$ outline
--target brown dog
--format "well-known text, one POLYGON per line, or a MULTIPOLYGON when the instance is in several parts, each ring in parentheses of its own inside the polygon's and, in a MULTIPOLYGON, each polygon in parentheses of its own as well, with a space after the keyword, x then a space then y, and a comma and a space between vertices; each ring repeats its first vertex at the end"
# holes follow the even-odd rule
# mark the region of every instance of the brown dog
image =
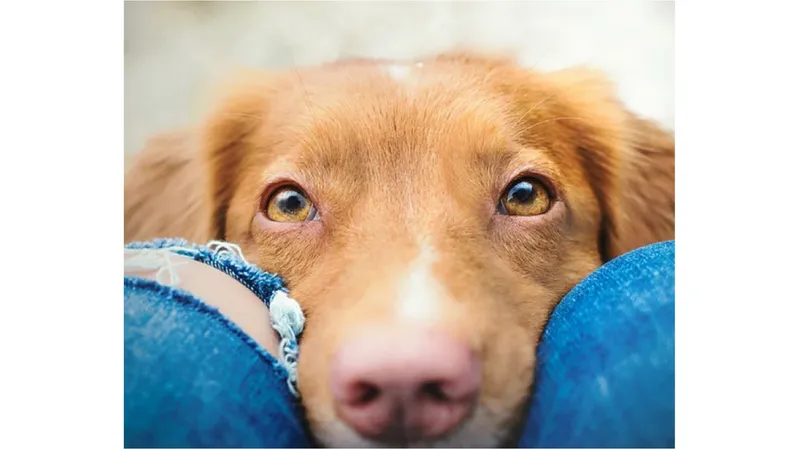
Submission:
POLYGON ((411 62, 349 61, 281 73, 250 73, 237 81, 216 112, 200 128, 156 139, 139 155, 125 178, 126 241, 175 236, 200 242, 220 238, 239 244, 250 261, 283 277, 308 316, 299 365, 299 387, 314 436, 324 445, 371 446, 385 445, 490 446, 506 443, 519 419, 531 386, 537 341, 553 306, 578 282, 605 261, 640 246, 674 237, 674 140, 671 134, 625 110, 605 76, 584 68, 541 74, 504 59, 458 52, 411 62))

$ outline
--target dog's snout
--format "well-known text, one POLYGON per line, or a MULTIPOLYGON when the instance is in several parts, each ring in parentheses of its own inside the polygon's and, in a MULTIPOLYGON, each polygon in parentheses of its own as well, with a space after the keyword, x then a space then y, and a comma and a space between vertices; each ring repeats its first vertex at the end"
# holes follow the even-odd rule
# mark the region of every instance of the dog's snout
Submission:
POLYGON ((467 418, 476 401, 480 385, 480 363, 467 345, 441 333, 400 328, 386 328, 367 331, 342 345, 332 361, 331 382, 336 411, 342 420, 364 437, 386 442, 409 442, 439 438, 455 428, 467 418))

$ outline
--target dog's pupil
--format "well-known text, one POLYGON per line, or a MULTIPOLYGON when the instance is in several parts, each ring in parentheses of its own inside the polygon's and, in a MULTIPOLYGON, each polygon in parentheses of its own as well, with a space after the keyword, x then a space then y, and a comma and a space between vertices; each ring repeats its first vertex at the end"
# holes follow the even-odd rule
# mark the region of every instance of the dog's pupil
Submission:
POLYGON ((303 209, 305 205, 305 199, 301 195, 296 192, 291 192, 280 199, 279 203, 279 207, 284 211, 290 213, 294 213, 298 211, 303 209))
POLYGON ((535 196, 535 192, 531 183, 527 182, 520 182, 513 187, 509 193, 509 200, 515 201, 521 203, 525 203, 530 201, 535 196))

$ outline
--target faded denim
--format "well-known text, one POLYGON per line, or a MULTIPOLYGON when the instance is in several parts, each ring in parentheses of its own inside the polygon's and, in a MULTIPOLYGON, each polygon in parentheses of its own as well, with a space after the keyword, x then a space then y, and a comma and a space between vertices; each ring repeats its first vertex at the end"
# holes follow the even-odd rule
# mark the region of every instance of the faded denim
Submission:
MULTIPOLYGON (((535 391, 519 447, 674 447, 674 242, 669 241, 639 249, 609 262, 575 287, 555 309, 539 344, 535 391)), ((182 290, 131 276, 125 278, 125 447, 310 447, 312 443, 302 418, 302 409, 286 384, 289 377, 285 367, 216 310, 182 290)), ((183 247, 174 251, 227 272, 268 304, 278 291, 286 291, 281 279, 227 254, 175 239, 131 244, 128 248, 183 247)))
POLYGON ((610 261, 577 285, 554 310, 539 345, 533 400, 520 447, 674 447, 674 325, 674 240, 646 246, 610 261))

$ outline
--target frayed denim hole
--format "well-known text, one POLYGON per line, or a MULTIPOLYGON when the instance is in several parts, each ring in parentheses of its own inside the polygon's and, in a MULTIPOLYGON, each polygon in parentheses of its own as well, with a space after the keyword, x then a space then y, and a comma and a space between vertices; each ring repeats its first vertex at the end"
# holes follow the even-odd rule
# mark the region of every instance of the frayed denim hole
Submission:
POLYGON ((239 327, 219 312, 219 310, 208 305, 184 290, 174 287, 165 286, 155 281, 131 276, 125 276, 124 281, 125 291, 150 293, 146 295, 154 300, 171 300, 207 316, 226 327, 235 336, 256 352, 258 356, 269 363, 280 380, 289 382, 289 373, 281 362, 274 356, 265 350, 239 327))
POLYGON ((297 362, 299 355, 298 337, 303 331, 305 319, 302 310, 295 300, 290 297, 282 279, 276 275, 265 272, 247 261, 238 245, 221 241, 212 241, 205 245, 194 244, 180 238, 163 238, 145 242, 133 242, 127 245, 125 249, 144 249, 167 250, 213 267, 231 276, 255 294, 269 309, 272 326, 282 338, 279 345, 280 358, 279 362, 286 373, 287 384, 292 395, 298 398, 297 381, 297 362), (272 306, 276 298, 278 303, 272 306))

